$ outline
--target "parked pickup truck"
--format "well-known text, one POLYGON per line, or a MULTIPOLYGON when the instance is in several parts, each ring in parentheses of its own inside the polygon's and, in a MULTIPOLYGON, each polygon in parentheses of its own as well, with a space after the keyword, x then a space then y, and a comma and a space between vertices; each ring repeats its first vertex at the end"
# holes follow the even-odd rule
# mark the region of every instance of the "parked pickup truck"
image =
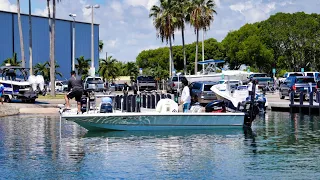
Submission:
MULTIPOLYGON (((279 79, 280 83, 283 83, 288 77, 301 76, 305 76, 304 73, 300 72, 286 72, 281 79, 280 77, 279 79)), ((310 75, 305 75, 308 76, 310 75)))
POLYGON ((146 90, 156 90, 157 88, 156 82, 154 77, 150 76, 138 76, 136 81, 137 85, 139 91, 146 90))
POLYGON ((258 82, 258 87, 261 88, 265 88, 267 86, 273 86, 274 82, 273 78, 269 77, 266 73, 253 73, 249 75, 248 80, 243 84, 247 84, 248 83, 250 79, 255 80, 258 82))
POLYGON ((299 97, 301 91, 302 92, 303 92, 305 100, 306 99, 307 99, 309 94, 308 94, 311 90, 312 87, 312 92, 316 92, 317 87, 315 82, 314 77, 310 76, 292 76, 294 77, 289 77, 280 85, 279 94, 280 99, 284 99, 286 97, 284 96, 289 96, 291 92, 295 92, 295 97, 299 97))
POLYGON ((84 81, 84 90, 89 91, 100 92, 104 92, 105 90, 104 84, 102 78, 100 77, 94 77, 88 76, 90 77, 86 77, 84 81))

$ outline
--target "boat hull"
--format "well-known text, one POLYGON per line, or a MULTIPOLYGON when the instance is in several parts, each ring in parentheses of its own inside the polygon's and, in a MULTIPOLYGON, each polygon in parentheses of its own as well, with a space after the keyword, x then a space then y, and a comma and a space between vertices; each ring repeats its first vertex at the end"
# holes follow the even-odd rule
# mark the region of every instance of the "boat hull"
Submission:
POLYGON ((204 129, 227 128, 231 128, 242 127, 244 122, 244 113, 196 113, 198 114, 190 113, 162 114, 157 114, 153 113, 147 114, 137 113, 115 114, 105 114, 97 113, 99 114, 70 115, 66 115, 61 117, 68 120, 73 121, 86 129, 90 131, 105 130, 118 130, 122 131, 131 130, 173 130, 204 129))

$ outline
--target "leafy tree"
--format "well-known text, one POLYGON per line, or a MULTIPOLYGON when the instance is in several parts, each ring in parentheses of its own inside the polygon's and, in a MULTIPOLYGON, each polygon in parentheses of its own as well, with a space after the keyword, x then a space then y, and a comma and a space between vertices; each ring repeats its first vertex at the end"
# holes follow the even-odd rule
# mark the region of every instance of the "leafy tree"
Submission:
POLYGON ((182 40, 183 57, 184 73, 185 75, 187 72, 187 64, 185 46, 185 39, 184 34, 185 26, 185 22, 189 22, 190 17, 190 13, 188 11, 190 5, 191 7, 191 2, 188 0, 176 0, 175 2, 175 6, 176 12, 175 17, 177 18, 177 22, 176 27, 181 30, 182 40))
POLYGON ((102 40, 99 40, 99 52, 102 52, 103 50, 104 44, 102 40))
POLYGON ((196 43, 195 62, 196 65, 194 70, 196 74, 197 72, 198 50, 199 34, 199 30, 202 29, 205 31, 209 29, 210 27, 211 22, 214 20, 214 16, 212 15, 216 14, 215 8, 215 4, 213 0, 192 0, 191 6, 190 6, 188 11, 191 12, 190 15, 190 22, 191 24, 194 28, 196 35, 196 43))
POLYGON ((153 23, 157 31, 157 37, 161 38, 162 42, 164 42, 164 40, 168 43, 169 41, 170 55, 170 60, 171 58, 170 65, 170 76, 173 69, 174 69, 173 62, 172 40, 173 39, 174 41, 174 31, 176 24, 178 20, 175 16, 175 5, 173 0, 160 0, 160 6, 155 5, 151 8, 149 16, 151 18, 152 16, 153 20, 153 23))
POLYGON ((124 67, 125 72, 124 75, 125 75, 136 78, 137 77, 139 73, 137 65, 133 62, 127 62, 124 67))
MULTIPOLYGON (((45 81, 47 82, 50 81, 50 61, 47 61, 43 63, 38 63, 33 67, 34 69, 34 74, 37 75, 39 74, 43 76, 45 81)), ((55 69, 56 71, 54 72, 55 80, 57 75, 61 77, 62 77, 62 74, 56 70, 61 67, 59 66, 61 65, 57 64, 57 61, 55 61, 55 69)))
POLYGON ((79 76, 83 77, 81 78, 83 79, 88 76, 88 74, 89 72, 91 59, 85 59, 84 56, 80 56, 79 58, 76 58, 77 62, 77 64, 75 64, 75 68, 77 71, 79 76))
POLYGON ((2 66, 5 66, 5 64, 11 64, 11 66, 21 66, 21 61, 18 61, 17 58, 17 53, 14 53, 12 58, 7 58, 7 59, 3 61, 2 66))
POLYGON ((48 60, 47 62, 43 63, 38 63, 33 67, 34 69, 34 74, 37 75, 39 74, 43 76, 45 81, 47 82, 50 81, 50 70, 48 66, 49 66, 48 60))
POLYGON ((115 63, 119 62, 111 56, 110 56, 106 59, 100 59, 99 68, 99 73, 101 77, 102 77, 109 82, 109 81, 113 81, 118 75, 119 77, 119 70, 115 63))

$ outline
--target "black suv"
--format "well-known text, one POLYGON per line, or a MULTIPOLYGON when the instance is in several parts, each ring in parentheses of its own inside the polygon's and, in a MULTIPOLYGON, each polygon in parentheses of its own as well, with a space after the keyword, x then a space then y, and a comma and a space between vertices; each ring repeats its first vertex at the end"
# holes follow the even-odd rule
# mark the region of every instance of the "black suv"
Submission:
POLYGON ((279 94, 280 99, 284 99, 286 95, 287 96, 291 96, 290 95, 291 92, 295 92, 295 97, 299 97, 301 91, 302 92, 303 92, 305 98, 309 96, 306 96, 311 90, 312 87, 312 92, 316 92, 317 87, 314 78, 310 76, 292 76, 290 77, 289 77, 280 85, 279 94))

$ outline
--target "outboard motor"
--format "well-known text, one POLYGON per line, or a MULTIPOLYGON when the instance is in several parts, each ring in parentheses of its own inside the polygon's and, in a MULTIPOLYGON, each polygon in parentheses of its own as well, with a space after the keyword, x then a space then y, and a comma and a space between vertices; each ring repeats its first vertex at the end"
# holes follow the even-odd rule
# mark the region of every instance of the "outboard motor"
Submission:
POLYGON ((28 78, 28 82, 29 82, 31 86, 33 91, 36 91, 37 89, 37 80, 36 76, 32 75, 31 74, 28 78))
POLYGON ((257 101, 252 104, 251 105, 251 101, 244 101, 241 103, 239 103, 238 108, 238 110, 245 113, 244 125, 250 128, 253 121, 259 113, 259 109, 257 101))
POLYGON ((216 112, 214 113, 222 112, 226 112, 226 108, 225 103, 223 100, 217 100, 213 101, 207 104, 205 108, 205 112, 216 112))
POLYGON ((100 107, 100 113, 112 113, 113 111, 112 103, 112 99, 110 97, 106 97, 102 99, 100 107))
POLYGON ((81 111, 82 113, 86 112, 88 107, 88 102, 87 104, 88 100, 88 97, 84 95, 81 97, 81 111))
POLYGON ((265 108, 266 98, 265 99, 264 95, 256 95, 256 99, 255 99, 260 112, 264 113, 265 112, 265 108))
POLYGON ((36 78, 36 83, 38 87, 39 92, 41 92, 43 94, 45 91, 44 85, 45 83, 44 79, 42 75, 38 75, 34 78, 36 78))

